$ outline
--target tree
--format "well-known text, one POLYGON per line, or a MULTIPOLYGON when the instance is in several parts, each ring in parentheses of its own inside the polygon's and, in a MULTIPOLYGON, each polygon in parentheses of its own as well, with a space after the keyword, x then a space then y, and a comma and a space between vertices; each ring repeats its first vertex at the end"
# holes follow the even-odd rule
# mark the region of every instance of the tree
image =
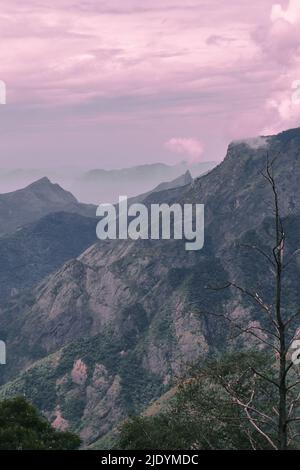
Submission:
POLYGON ((141 416, 130 419, 122 425, 115 445, 116 449, 152 449, 156 450, 187 449, 229 449, 233 450, 242 449, 272 449, 272 443, 261 439, 260 434, 243 415, 243 410, 231 398, 233 393, 246 402, 250 402, 257 408, 264 407, 264 412, 257 416, 255 422, 264 423, 273 439, 276 435, 276 430, 268 423, 265 414, 271 411, 276 402, 276 397, 270 384, 262 386, 263 378, 255 379, 250 367, 259 365, 267 372, 270 367, 270 357, 264 354, 253 352, 240 352, 227 355, 219 359, 209 360, 206 364, 194 366, 187 379, 183 380, 179 383, 177 392, 165 410, 161 411, 158 415, 149 417, 141 416), (254 381, 258 386, 259 392, 253 399, 252 392, 254 381))
POLYGON ((80 445, 80 438, 75 434, 68 432, 61 432, 56 430, 39 414, 37 410, 22 397, 18 397, 13 399, 4 400, 0 402, 0 450, 69 450, 78 449, 80 445))
POLYGON ((275 363, 273 367, 276 371, 276 377, 271 377, 260 371, 258 367, 253 366, 252 371, 255 377, 270 385, 277 391, 277 404, 265 416, 265 420, 270 424, 276 422, 276 438, 263 428, 265 423, 259 423, 256 418, 262 415, 262 411, 253 406, 253 400, 257 391, 257 384, 253 384, 252 396, 249 402, 241 399, 227 387, 227 391, 233 401, 244 410, 244 415, 261 436, 265 440, 275 449, 285 450, 293 445, 294 440, 299 435, 297 423, 300 419, 298 411, 300 397, 299 388, 300 382, 296 377, 294 363, 290 358, 290 348, 297 335, 297 327, 293 326, 300 314, 300 310, 293 312, 285 312, 282 307, 283 287, 283 280, 286 269, 290 264, 299 250, 294 251, 286 263, 284 259, 286 244, 286 235, 281 214, 280 200, 278 188, 274 174, 274 166, 276 158, 270 162, 267 155, 266 169, 261 174, 270 186, 272 192, 274 229, 273 244, 269 252, 256 245, 243 245, 244 248, 250 249, 265 259, 275 280, 274 299, 271 305, 264 300, 262 295, 250 288, 242 286, 237 281, 229 281, 223 286, 209 288, 218 291, 230 288, 249 298, 259 309, 264 314, 259 324, 244 325, 243 320, 238 320, 230 315, 218 314, 214 312, 203 312, 221 318, 228 322, 238 335, 249 335, 256 340, 256 347, 274 351, 275 363))

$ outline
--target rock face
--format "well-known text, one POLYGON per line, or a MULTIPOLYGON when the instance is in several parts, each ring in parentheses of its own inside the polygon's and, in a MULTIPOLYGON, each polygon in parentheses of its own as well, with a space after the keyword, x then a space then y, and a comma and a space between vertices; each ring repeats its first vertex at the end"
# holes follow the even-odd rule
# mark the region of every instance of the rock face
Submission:
POLYGON ((19 227, 32 222, 36 221, 40 218, 50 213, 64 211, 89 216, 95 216, 95 207, 91 205, 80 204, 72 194, 66 191, 57 184, 51 183, 49 179, 44 177, 24 188, 16 191, 4 194, 0 194, 0 235, 13 232, 19 227))
POLYGON ((55 212, 21 228, 15 232, 2 237, 0 243, 0 306, 4 304, 24 290, 31 288, 37 284, 45 277, 59 268, 68 260, 77 256, 96 240, 96 219, 82 216, 74 213, 55 212))
MULTIPOLYGON (((203 357, 217 349, 221 351, 234 345, 230 329, 214 315, 204 315, 208 311, 214 313, 232 313, 250 322, 265 322, 261 312, 247 299, 230 290, 213 291, 209 286, 220 286, 230 280, 259 291, 266 301, 271 304, 273 299, 273 277, 266 262, 250 251, 240 248, 244 244, 256 244, 268 250, 273 228, 272 212, 269 206, 273 196, 261 173, 265 168, 267 150, 270 156, 278 156, 274 168, 279 190, 281 211, 287 227, 287 254, 300 246, 300 195, 298 190, 300 178, 300 128, 264 139, 264 145, 239 142, 230 145, 225 159, 219 166, 179 192, 175 189, 152 194, 148 201, 205 203, 205 246, 200 252, 186 252, 183 241, 166 240, 112 241, 95 243, 76 259, 69 261, 58 271, 33 290, 28 298, 16 299, 0 316, 2 338, 6 339, 9 368, 3 369, 1 397, 24 393, 54 422, 80 433, 87 444, 108 433, 129 412, 138 412, 169 388, 173 377, 181 373, 186 364, 203 357)), ((295 309, 300 301, 299 280, 300 259, 286 269, 283 308, 295 309)))

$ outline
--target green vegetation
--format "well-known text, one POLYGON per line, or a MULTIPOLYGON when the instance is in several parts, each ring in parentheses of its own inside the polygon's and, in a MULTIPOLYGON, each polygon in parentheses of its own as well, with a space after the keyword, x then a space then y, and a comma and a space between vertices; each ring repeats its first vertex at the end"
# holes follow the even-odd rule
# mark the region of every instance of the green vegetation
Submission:
MULTIPOLYGON (((161 395, 165 390, 160 377, 145 369, 142 362, 144 351, 137 343, 147 324, 147 319, 135 317, 143 317, 138 305, 134 305, 122 314, 123 328, 127 333, 119 337, 108 328, 98 335, 91 338, 82 338, 64 347, 60 352, 39 361, 25 372, 17 379, 1 388, 0 399, 8 399, 24 394, 38 409, 51 412, 59 405, 63 418, 67 420, 71 431, 79 432, 84 425, 83 413, 87 403, 86 386, 93 386, 92 379, 96 364, 101 364, 107 369, 108 381, 112 377, 118 376, 121 384, 120 401, 125 413, 139 413, 152 399, 161 395), (77 359, 82 359, 87 368, 87 379, 83 386, 74 383, 70 374, 77 359)), ((99 401, 101 398, 101 392, 99 392, 99 401)))
POLYGON ((37 410, 22 397, 18 397, 13 399, 1 401, 0 404, 0 450, 71 450, 78 449, 80 445, 80 438, 76 435, 69 432, 61 432, 54 429, 51 426, 37 411, 37 410))
POLYGON ((145 369, 142 364, 142 355, 140 351, 136 350, 131 352, 122 360, 119 372, 119 374, 122 380, 122 397, 124 401, 124 406, 129 413, 136 413, 140 411, 148 404, 150 400, 160 395, 165 391, 163 385, 159 376, 145 369))
MULTIPOLYGON (((272 448, 246 419, 245 410, 231 396, 239 397, 247 403, 251 401, 251 406, 259 409, 263 409, 266 413, 271 410, 275 402, 275 397, 271 387, 254 375, 252 371, 252 365, 261 366, 263 370, 270 371, 270 362, 267 356, 250 352, 229 355, 219 360, 210 361, 204 366, 194 370, 191 378, 182 382, 166 410, 154 416, 148 417, 141 416, 132 418, 124 423, 116 440, 114 447, 118 449, 221 449, 267 449, 272 448), (232 390, 228 394, 227 386, 232 390), (253 398, 253 389, 256 390, 253 398)), ((268 423, 260 423, 265 428, 272 436, 272 430, 268 423)))

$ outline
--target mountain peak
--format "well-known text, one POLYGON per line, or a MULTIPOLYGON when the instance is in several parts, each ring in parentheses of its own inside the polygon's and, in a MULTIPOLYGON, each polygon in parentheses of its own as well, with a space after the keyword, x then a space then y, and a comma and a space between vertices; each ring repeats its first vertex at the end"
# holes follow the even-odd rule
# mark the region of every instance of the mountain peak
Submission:
POLYGON ((233 141, 229 146, 230 147, 236 146, 239 145, 245 145, 249 147, 254 150, 256 150, 260 148, 264 148, 268 147, 269 137, 265 136, 258 136, 256 137, 252 137, 233 141))
POLYGON ((274 136, 277 140, 279 140, 283 143, 287 143, 293 140, 296 140, 298 144, 300 140, 300 127, 297 128, 289 129, 282 132, 274 136))
POLYGON ((49 178, 45 176, 35 181, 27 186, 28 188, 33 187, 37 187, 50 186, 54 185, 50 180, 49 178))
POLYGON ((193 181, 193 179, 190 171, 188 169, 183 176, 182 174, 182 180, 183 178, 186 182, 186 184, 192 183, 193 181))
POLYGON ((45 195, 51 199, 58 198, 57 202, 61 202, 76 203, 78 202, 71 192, 64 190, 60 185, 56 183, 52 183, 49 178, 45 176, 35 181, 21 190, 21 191, 26 192, 32 192, 45 195))
POLYGON ((287 144, 294 140, 298 145, 300 141, 300 127, 297 128, 289 129, 273 135, 263 135, 242 139, 232 141, 229 145, 229 149, 240 145, 244 145, 248 147, 253 150, 264 149, 262 148, 267 148, 276 141, 282 144, 287 144))

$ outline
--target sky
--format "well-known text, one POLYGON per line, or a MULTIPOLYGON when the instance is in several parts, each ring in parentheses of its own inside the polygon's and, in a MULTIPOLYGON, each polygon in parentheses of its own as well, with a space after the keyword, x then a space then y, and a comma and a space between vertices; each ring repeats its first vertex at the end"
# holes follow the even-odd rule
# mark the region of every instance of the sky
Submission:
POLYGON ((114 168, 161 161, 172 165, 183 160, 193 162, 223 159, 230 141, 259 135, 272 134, 288 128, 300 126, 300 99, 295 99, 296 87, 300 88, 300 0, 283 1, 277 4, 270 0, 53 0, 1 0, 0 19, 0 79, 6 84, 6 105, 0 104, 0 167, 38 167, 73 166, 114 168))

